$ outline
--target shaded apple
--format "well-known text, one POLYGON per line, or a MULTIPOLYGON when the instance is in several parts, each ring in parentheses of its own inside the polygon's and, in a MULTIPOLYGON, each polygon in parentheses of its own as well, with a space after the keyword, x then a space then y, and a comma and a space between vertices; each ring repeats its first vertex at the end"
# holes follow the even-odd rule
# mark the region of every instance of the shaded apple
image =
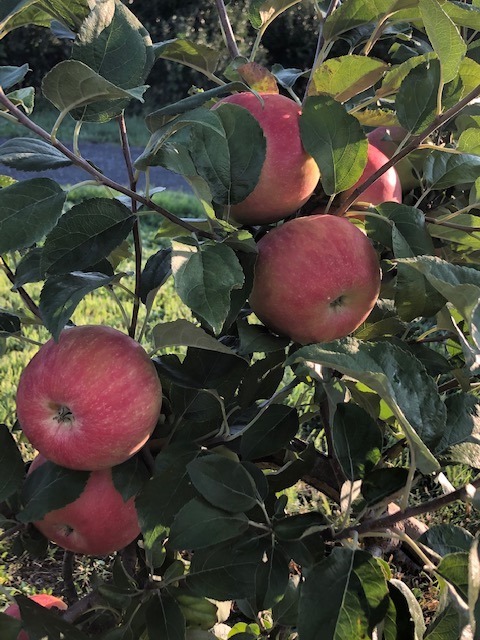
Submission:
POLYGON ((20 425, 32 445, 50 460, 61 466, 81 470, 96 470, 113 466, 127 460, 145 443, 154 429, 160 414, 162 399, 162 389, 154 365, 140 344, 122 332, 106 326, 79 326, 63 330, 57 343, 51 340, 42 346, 22 372, 17 391, 17 412, 20 425))
POLYGON ((248 110, 260 124, 266 139, 266 155, 258 183, 246 199, 230 207, 230 216, 239 223, 254 225, 275 222, 292 214, 306 202, 314 191, 319 179, 319 169, 313 158, 305 150, 301 141, 299 126, 301 108, 294 100, 278 94, 261 94, 263 104, 255 94, 243 92, 221 99, 213 108, 226 103, 238 105, 248 110))
MULTIPOLYGON (((395 154, 400 143, 404 140, 408 133, 407 130, 399 126, 393 126, 389 127, 378 127, 369 133, 367 137, 369 142, 377 147, 386 156, 390 159, 395 154)), ((395 168, 399 176, 403 193, 408 192, 414 188, 419 186, 419 181, 414 171, 414 165, 412 161, 412 153, 400 160, 395 164, 395 168)))
MULTIPOLYGON (((397 172, 395 168, 391 167, 361 194, 355 201, 369 204, 375 206, 387 201, 402 203, 402 186, 397 172)), ((341 199, 346 200, 353 192, 358 187, 386 163, 389 159, 378 147, 369 142, 368 147, 367 163, 363 172, 359 180, 349 189, 341 194, 341 199)))
MULTIPOLYGON (((28 597, 38 604, 48 609, 55 608, 62 610, 67 610, 67 605, 63 600, 55 596, 47 594, 36 594, 28 597)), ((11 604, 5 609, 4 614, 8 615, 18 620, 21 620, 21 616, 19 606, 15 604, 11 604)), ((17 635, 17 640, 29 640, 28 634, 23 630, 17 635)))
POLYGON ((289 221, 267 233, 258 243, 258 256, 250 302, 251 307, 259 319, 274 332, 288 336, 293 340, 303 344, 325 342, 346 336, 353 331, 366 319, 378 298, 380 286, 380 270, 378 257, 368 238, 346 218, 329 215, 318 214, 289 221))
MULTIPOLYGON (((76 500, 59 509, 48 512, 42 520, 33 523, 46 538, 65 549, 76 553, 97 556, 104 556, 123 548, 134 540, 141 533, 133 496, 126 503, 113 484, 111 469, 91 472, 84 490, 76 500)), ((29 474, 47 460, 39 454, 30 466, 29 474)))

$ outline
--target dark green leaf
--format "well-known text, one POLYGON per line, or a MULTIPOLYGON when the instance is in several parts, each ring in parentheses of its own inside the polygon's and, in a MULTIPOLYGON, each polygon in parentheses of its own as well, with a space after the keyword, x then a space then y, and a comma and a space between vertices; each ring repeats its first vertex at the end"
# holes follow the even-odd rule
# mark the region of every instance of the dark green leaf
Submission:
POLYGON ((458 154, 443 153, 434 150, 428 157, 425 163, 424 170, 424 176, 427 183, 431 189, 442 190, 460 184, 469 184, 475 182, 480 176, 480 156, 466 153, 458 154))
POLYGON ((290 578, 286 589, 283 598, 272 607, 272 614, 274 623, 287 626, 297 626, 298 606, 301 591, 298 576, 296 576, 290 578))
POLYGON ((329 520, 320 512, 313 511, 311 512, 291 515, 276 521, 274 524, 274 530, 275 534, 279 539, 284 541, 299 540, 306 536, 308 536, 315 532, 319 532, 329 526, 329 520))
POLYGON ((15 287, 17 288, 22 286, 27 283, 34 282, 38 282, 43 280, 43 275, 41 271, 41 260, 42 248, 33 248, 26 254, 21 259, 17 266, 15 274, 15 287))
POLYGON ((322 364, 337 370, 363 383, 378 393, 391 409, 402 426, 411 444, 415 448, 418 467, 425 474, 438 469, 438 463, 426 445, 433 446, 441 439, 446 421, 446 409, 439 395, 435 381, 427 374, 423 366, 415 358, 391 344, 362 343, 352 338, 348 338, 331 343, 301 348, 287 360, 287 365, 297 362, 322 364))
POLYGON ((389 580, 388 586, 391 599, 384 624, 384 628, 385 640, 422 640, 425 629, 425 625, 422 610, 414 595, 406 585, 399 580, 389 580))
POLYGON ((10 66, 4 66, 0 67, 0 85, 5 92, 13 86, 18 83, 22 81, 30 70, 28 64, 26 63, 20 67, 10 66))
POLYGON ((0 502, 4 501, 12 495, 20 486, 22 482, 24 474, 24 464, 19 450, 15 441, 6 425, 0 424, 0 502))
POLYGON ((218 333, 221 329, 226 318, 230 307, 230 296, 232 289, 240 288, 244 281, 244 273, 236 255, 233 250, 223 244, 205 244, 198 247, 177 242, 173 242, 172 266, 176 290, 183 302, 199 315, 218 333))
POLYGON ((70 640, 88 640, 88 637, 78 628, 63 620, 53 611, 41 606, 25 596, 20 595, 16 597, 19 606, 23 626, 32 640, 48 638, 48 640, 62 640, 67 637, 70 640))
POLYGON ((187 465, 188 472, 195 489, 209 502, 213 505, 233 513, 238 513, 252 509, 257 503, 258 498, 255 484, 252 478, 240 463, 217 454, 209 454, 195 460, 187 465))
POLYGON ((49 234, 46 239, 42 256, 42 270, 50 275, 58 275, 80 270, 88 267, 106 257, 128 236, 134 224, 135 218, 127 207, 116 200, 104 198, 97 198, 84 201, 76 205, 61 217, 57 225, 49 234))
POLYGON ((333 429, 333 442, 336 455, 346 477, 351 481, 362 479, 380 460, 383 438, 382 434, 375 421, 360 406, 350 403, 342 403, 337 406, 334 416, 333 429))
POLYGON ((438 574, 454 586, 460 596, 468 603, 469 581, 468 567, 469 563, 469 554, 466 552, 455 552, 443 557, 438 565, 437 570, 438 574))
POLYGON ((26 523, 42 519, 46 513, 59 509, 76 500, 82 493, 90 476, 90 472, 63 468, 47 460, 39 467, 29 474, 25 482, 22 493, 22 501, 24 508, 17 517, 20 521, 26 523))
POLYGON ((246 408, 253 405, 257 400, 270 398, 274 394, 282 380, 284 372, 282 365, 285 359, 285 353, 282 351, 276 351, 269 354, 264 358, 256 361, 251 365, 242 380, 237 397, 239 405, 246 408))
POLYGON ((38 140, 31 138, 23 138, 19 137, 8 141, 0 146, 0 163, 18 170, 29 171, 38 171, 48 169, 54 169, 59 167, 68 166, 72 164, 70 160, 53 146, 42 140, 38 140))
POLYGON ((296 410, 290 407, 278 404, 273 404, 268 407, 242 435, 240 451, 243 459, 257 459, 271 454, 287 446, 289 442, 297 433, 299 426, 298 416, 296 410))
POLYGON ((467 441, 471 436, 473 441, 475 438, 476 425, 480 424, 480 417, 479 400, 475 396, 460 391, 459 393, 451 394, 445 399, 445 403, 447 410, 447 421, 445 430, 442 438, 435 449, 436 453, 442 453, 451 446, 457 445, 467 441))
POLYGON ((281 600, 288 586, 289 574, 289 565, 290 559, 280 546, 272 546, 266 553, 263 560, 259 565, 256 572, 256 582, 255 586, 257 605, 259 610, 269 609, 281 600))
POLYGON ((140 281, 140 298, 145 305, 147 301, 166 281, 171 273, 171 249, 162 249, 149 257, 141 274, 140 281))
POLYGON ((186 624, 185 617, 175 599, 160 594, 154 596, 149 602, 145 614, 149 640, 185 640, 185 634, 186 624))
POLYGON ((15 619, 9 615, 6 615, 2 612, 0 612, 0 637, 4 640, 18 640, 18 635, 21 629, 21 623, 19 620, 15 619))
POLYGON ((155 57, 181 63, 207 75, 213 74, 221 57, 221 53, 206 45, 182 38, 177 38, 154 44, 155 57))
POLYGON ((294 485, 299 479, 310 471, 314 467, 316 459, 316 452, 313 443, 310 443, 302 453, 296 455, 277 471, 268 474, 267 479, 272 491, 277 492, 294 485))
POLYGON ((208 334, 201 328, 184 319, 179 319, 156 325, 152 330, 152 335, 156 349, 173 346, 185 346, 224 353, 234 356, 237 356, 231 349, 208 334))
POLYGON ((405 486, 408 476, 408 469, 400 467, 392 467, 390 468, 383 468, 375 469, 366 474, 361 487, 362 494, 365 499, 366 503, 370 506, 379 502, 385 498, 391 496, 399 491, 405 486))
POLYGON ((473 542, 474 538, 467 530, 459 526, 449 524, 433 525, 424 533, 420 537, 418 541, 430 548, 438 554, 444 556, 452 553, 463 552, 469 552, 473 542))
POLYGON ((0 311, 0 338, 5 338, 11 335, 21 333, 21 323, 19 317, 16 315, 6 311, 0 311))
POLYGON ((256 353, 254 352, 268 353, 285 349, 290 342, 288 338, 283 338, 275 336, 262 325, 257 325, 251 324, 238 318, 237 323, 237 328, 240 341, 239 353, 242 355, 256 353))
POLYGON ((89 293, 100 287, 110 284, 115 277, 98 273, 85 273, 78 270, 64 275, 52 276, 46 280, 41 292, 39 308, 45 325, 56 340, 82 299, 89 293))
POLYGON ((424 637, 427 640, 449 640, 455 638, 460 638, 463 626, 459 613, 454 604, 449 604, 446 608, 441 611, 433 620, 428 627, 424 637))
POLYGON ((248 17, 252 25, 255 29, 259 29, 263 28, 262 31, 287 9, 301 1, 302 0, 254 0, 249 3, 248 13, 248 17))
POLYGON ((174 548, 179 550, 190 549, 198 549, 222 543, 228 540, 238 537, 249 528, 248 519, 244 513, 233 514, 211 506, 202 500, 195 498, 184 506, 177 514, 170 530, 169 543, 174 548))
POLYGON ((251 596, 254 591, 255 579, 255 573, 263 555, 264 548, 253 540, 249 544, 243 543, 223 545, 196 551, 194 554, 190 569, 190 573, 187 579, 187 584, 194 593, 219 600, 239 599, 251 596))
POLYGON ((300 121, 300 129, 303 144, 308 153, 313 156, 320 170, 322 186, 328 195, 344 191, 354 185, 362 175, 367 161, 367 141, 361 125, 355 117, 347 113, 346 108, 327 95, 306 98, 300 121))
POLYGON ((140 455, 135 455, 123 463, 112 467, 112 478, 115 488, 121 495, 125 503, 131 498, 138 495, 146 483, 150 478, 150 473, 145 463, 140 455))
POLYGON ((0 254, 17 249, 26 248, 42 239, 55 225, 61 214, 66 194, 58 184, 52 180, 45 178, 37 178, 16 183, 0 190, 0 254))
MULTIPOLYGON (((426 228, 424 213, 418 209, 405 205, 387 202, 376 207, 377 212, 386 219, 384 223, 380 218, 366 217, 366 229, 369 236, 374 240, 383 244, 387 247, 393 248, 392 233, 393 227, 392 222, 404 239, 408 246, 410 251, 410 255, 414 255, 433 254, 434 250, 433 242, 426 228)), ((401 256, 395 254, 395 257, 409 257, 407 256, 401 256)))

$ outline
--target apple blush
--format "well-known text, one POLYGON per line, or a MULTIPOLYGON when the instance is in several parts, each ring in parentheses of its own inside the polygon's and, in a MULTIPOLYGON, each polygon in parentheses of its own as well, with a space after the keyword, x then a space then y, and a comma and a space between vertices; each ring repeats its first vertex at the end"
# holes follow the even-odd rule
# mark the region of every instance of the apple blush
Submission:
POLYGON ((213 109, 223 104, 235 104, 246 109, 255 117, 262 129, 266 140, 266 156, 257 185, 244 201, 230 206, 230 216, 239 223, 253 225, 265 224, 278 221, 294 213, 309 199, 319 181, 319 169, 313 158, 305 150, 301 141, 299 125, 301 109, 292 99, 278 94, 261 94, 262 101, 251 92, 243 92, 220 99, 213 109))
POLYGON ((79 326, 63 330, 57 343, 52 339, 43 345, 21 373, 16 398, 18 420, 28 440, 43 455, 60 466, 81 470, 97 470, 111 467, 125 461, 141 448, 153 431, 160 415, 162 400, 162 388, 153 363, 139 343, 120 331, 106 326, 79 326))
POLYGON ((355 225, 346 218, 320 214, 293 219, 270 231, 259 241, 253 288, 250 297, 250 306, 259 319, 271 330, 302 344, 327 342, 349 335, 367 318, 379 295, 381 275, 378 257, 369 240, 355 225))

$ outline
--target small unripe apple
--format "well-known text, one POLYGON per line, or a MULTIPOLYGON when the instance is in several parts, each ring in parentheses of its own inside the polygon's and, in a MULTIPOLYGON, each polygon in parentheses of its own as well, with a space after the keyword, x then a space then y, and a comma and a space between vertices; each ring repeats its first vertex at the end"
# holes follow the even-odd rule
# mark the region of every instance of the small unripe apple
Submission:
POLYGON ((258 243, 258 256, 250 302, 252 310, 265 325, 277 333, 288 336, 295 341, 304 344, 326 342, 346 336, 353 331, 366 319, 378 298, 380 286, 380 270, 378 257, 368 238, 346 218, 329 215, 318 214, 289 221, 267 233, 258 243))
POLYGON ((262 102, 255 94, 244 92, 222 98, 213 108, 225 103, 238 105, 246 109, 255 117, 262 129, 266 140, 266 156, 257 185, 244 201, 231 206, 230 215, 236 221, 243 224, 256 225, 276 222, 294 213, 309 199, 319 181, 319 170, 315 161, 305 150, 301 141, 299 125, 301 109, 294 100, 278 94, 261 94, 262 102))
POLYGON ((22 372, 17 390, 17 412, 20 425, 32 445, 47 458, 61 466, 81 470, 95 470, 111 467, 126 460, 142 447, 151 434, 160 415, 162 400, 162 389, 155 367, 140 344, 122 332, 106 326, 79 326, 63 330, 57 343, 51 340, 44 344, 22 372))
MULTIPOLYGON (((369 133, 367 137, 369 142, 375 146, 390 159, 395 154, 400 143, 404 140, 408 133, 407 130, 399 126, 392 126, 390 127, 378 127, 369 133)), ((408 192, 419 185, 419 181, 414 172, 414 166, 411 160, 412 153, 400 160, 395 164, 395 168, 399 176, 403 192, 408 192)))
MULTIPOLYGON (((104 556, 114 552, 130 544, 141 533, 133 496, 126 503, 113 484, 111 469, 98 470, 91 473, 84 490, 77 499, 61 508, 48 512, 42 520, 32 523, 46 538, 65 549, 76 553, 94 556, 104 556)), ((39 454, 30 466, 29 474, 47 460, 39 454)))
MULTIPOLYGON (((402 201, 402 187, 399 176, 395 168, 391 167, 383 174, 358 197, 354 202, 362 202, 375 206, 387 201, 401 203, 402 201)), ((349 189, 341 194, 342 200, 346 200, 354 191, 358 187, 386 163, 389 159, 378 147, 369 142, 368 147, 367 163, 363 172, 359 180, 349 189)))
MULTIPOLYGON (((28 597, 38 604, 48 609, 55 608, 62 610, 67 610, 67 605, 63 600, 55 596, 47 594, 37 594, 28 597)), ((21 620, 20 607, 15 604, 10 604, 3 613, 18 620, 21 620)), ((29 640, 28 634, 23 630, 17 635, 17 640, 29 640)))

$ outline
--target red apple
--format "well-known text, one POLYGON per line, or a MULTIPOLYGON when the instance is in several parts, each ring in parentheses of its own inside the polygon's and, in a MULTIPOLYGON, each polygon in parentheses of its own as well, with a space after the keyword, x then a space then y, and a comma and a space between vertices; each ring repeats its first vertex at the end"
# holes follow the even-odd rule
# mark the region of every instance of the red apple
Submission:
MULTIPOLYGON (((46 538, 65 549, 77 553, 95 556, 104 556, 123 548, 134 540, 141 533, 133 496, 126 503, 114 486, 110 469, 91 472, 84 490, 76 500, 59 509, 47 513, 42 520, 33 523, 46 538)), ((30 466, 29 474, 47 460, 39 454, 30 466)))
MULTIPOLYGON (((63 600, 55 596, 47 594, 38 594, 28 597, 38 604, 48 609, 55 608, 62 610, 67 610, 67 605, 63 600)), ((4 613, 18 620, 21 620, 21 616, 19 606, 15 604, 11 604, 5 609, 4 613)), ((17 640, 29 640, 28 634, 24 631, 20 631, 17 637, 17 640)))
MULTIPOLYGON (((404 140, 408 133, 407 130, 399 126, 393 126, 391 127, 378 127, 369 133, 367 137, 370 143, 374 145, 390 159, 395 154, 400 143, 404 140)), ((408 192, 419 185, 419 181, 414 172, 414 165, 411 160, 413 154, 410 154, 406 157, 401 159, 395 166, 400 179, 403 192, 408 192)))
POLYGON ((278 94, 261 94, 263 104, 253 93, 245 92, 232 95, 220 100, 214 108, 226 103, 238 105, 248 110, 256 119, 263 130, 266 140, 266 155, 258 183, 246 199, 230 207, 230 214, 233 219, 242 224, 264 224, 274 222, 291 215, 307 201, 313 192, 319 180, 319 169, 312 157, 303 148, 299 129, 300 107, 291 99, 278 94))
MULTIPOLYGON (((371 185, 357 198, 355 202, 363 202, 375 206, 387 201, 402 203, 402 186, 397 172, 395 168, 391 167, 371 185)), ((348 190, 342 193, 342 200, 347 199, 353 192, 358 187, 367 179, 385 164, 389 159, 378 147, 369 142, 368 147, 367 164, 359 180, 348 190)))
POLYGON ((378 297, 380 286, 380 271, 378 258, 368 238, 346 218, 320 214, 289 221, 266 234, 258 243, 258 255, 250 304, 255 314, 267 327, 300 343, 313 343, 326 342, 346 336, 357 328, 368 316, 378 297))
POLYGON ((154 429, 160 414, 162 399, 162 389, 154 366, 144 349, 137 342, 121 332, 107 326, 80 326, 66 329, 61 333, 58 343, 51 340, 42 346, 23 371, 19 382, 17 394, 17 412, 21 427, 33 446, 48 459, 62 466, 82 470, 96 470, 113 466, 126 460, 142 447, 154 429))

